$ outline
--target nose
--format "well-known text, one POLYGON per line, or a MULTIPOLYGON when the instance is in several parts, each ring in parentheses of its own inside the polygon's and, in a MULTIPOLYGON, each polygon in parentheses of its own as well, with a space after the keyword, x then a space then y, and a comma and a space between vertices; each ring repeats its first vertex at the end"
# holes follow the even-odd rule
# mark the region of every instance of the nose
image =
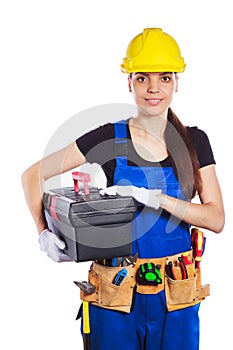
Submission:
POLYGON ((147 89, 148 93, 158 93, 159 91, 159 81, 158 83, 157 79, 150 79, 149 82, 148 87, 147 89))

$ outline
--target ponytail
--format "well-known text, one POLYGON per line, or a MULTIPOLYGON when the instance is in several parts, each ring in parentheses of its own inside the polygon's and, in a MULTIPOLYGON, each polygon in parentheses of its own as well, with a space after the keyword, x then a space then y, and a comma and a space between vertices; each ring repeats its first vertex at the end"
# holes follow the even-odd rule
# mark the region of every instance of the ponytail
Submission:
POLYGON ((185 193, 187 200, 189 200, 194 197, 196 193, 201 193, 202 184, 199 169, 199 163, 197 157, 196 151, 190 134, 187 129, 180 121, 173 111, 169 107, 168 114, 168 122, 165 131, 165 141, 167 146, 167 150, 171 160, 173 168, 180 184, 185 193))

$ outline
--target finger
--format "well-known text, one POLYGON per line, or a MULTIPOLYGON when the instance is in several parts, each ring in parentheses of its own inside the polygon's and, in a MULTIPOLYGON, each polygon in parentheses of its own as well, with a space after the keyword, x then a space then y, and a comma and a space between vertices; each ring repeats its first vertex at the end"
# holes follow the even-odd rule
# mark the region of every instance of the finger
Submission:
POLYGON ((55 234, 54 236, 54 243, 59 249, 64 250, 66 246, 64 241, 60 240, 55 234))
POLYGON ((75 261, 66 254, 62 253, 61 253, 60 257, 60 261, 63 262, 70 262, 75 261))
POLYGON ((73 261, 69 256, 63 253, 60 249, 53 247, 53 249, 49 249, 47 252, 47 256, 51 258, 53 261, 58 262, 64 262, 73 261))
POLYGON ((134 196, 134 186, 118 186, 117 189, 117 194, 119 194, 119 195, 124 197, 125 196, 134 196))
POLYGON ((104 194, 109 195, 116 195, 117 193, 117 186, 111 186, 109 187, 108 187, 99 191, 99 193, 102 195, 106 195, 104 194))

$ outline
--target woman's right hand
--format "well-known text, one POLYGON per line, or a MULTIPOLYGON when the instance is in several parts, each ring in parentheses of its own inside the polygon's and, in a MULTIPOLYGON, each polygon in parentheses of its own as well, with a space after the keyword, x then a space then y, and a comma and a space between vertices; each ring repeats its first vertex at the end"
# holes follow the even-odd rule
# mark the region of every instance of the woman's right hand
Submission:
POLYGON ((130 196, 140 203, 148 207, 155 209, 155 210, 159 209, 161 202, 160 204, 160 199, 159 195, 162 193, 162 189, 147 189, 143 187, 138 187, 131 185, 121 186, 123 185, 113 185, 115 186, 108 187, 99 191, 100 195, 115 195, 117 194, 123 197, 126 197, 130 196))
POLYGON ((66 262, 73 261, 68 255, 63 252, 65 248, 65 243, 58 236, 48 229, 44 229, 41 233, 38 240, 40 245, 40 249, 45 252, 46 252, 48 257, 50 257, 53 261, 58 262, 66 262))

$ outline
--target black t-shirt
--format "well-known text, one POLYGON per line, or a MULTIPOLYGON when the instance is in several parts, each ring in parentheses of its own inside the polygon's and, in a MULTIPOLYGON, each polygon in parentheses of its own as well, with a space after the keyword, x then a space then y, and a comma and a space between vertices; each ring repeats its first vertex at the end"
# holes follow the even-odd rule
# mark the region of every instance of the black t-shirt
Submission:
MULTIPOLYGON (((97 163, 102 167, 107 179, 107 185, 109 186, 113 185, 113 177, 116 164, 116 160, 114 140, 114 124, 108 123, 88 132, 77 139, 76 143, 79 148, 89 163, 97 163)), ((195 127, 187 127, 195 147, 200 167, 201 168, 211 164, 215 164, 215 161, 210 143, 208 137, 205 132, 195 127)), ((160 162, 150 162, 140 157, 134 148, 131 138, 129 126, 127 122, 128 156, 128 165, 131 165, 143 167, 149 166, 158 167, 171 167, 171 162, 169 157, 160 162)))

